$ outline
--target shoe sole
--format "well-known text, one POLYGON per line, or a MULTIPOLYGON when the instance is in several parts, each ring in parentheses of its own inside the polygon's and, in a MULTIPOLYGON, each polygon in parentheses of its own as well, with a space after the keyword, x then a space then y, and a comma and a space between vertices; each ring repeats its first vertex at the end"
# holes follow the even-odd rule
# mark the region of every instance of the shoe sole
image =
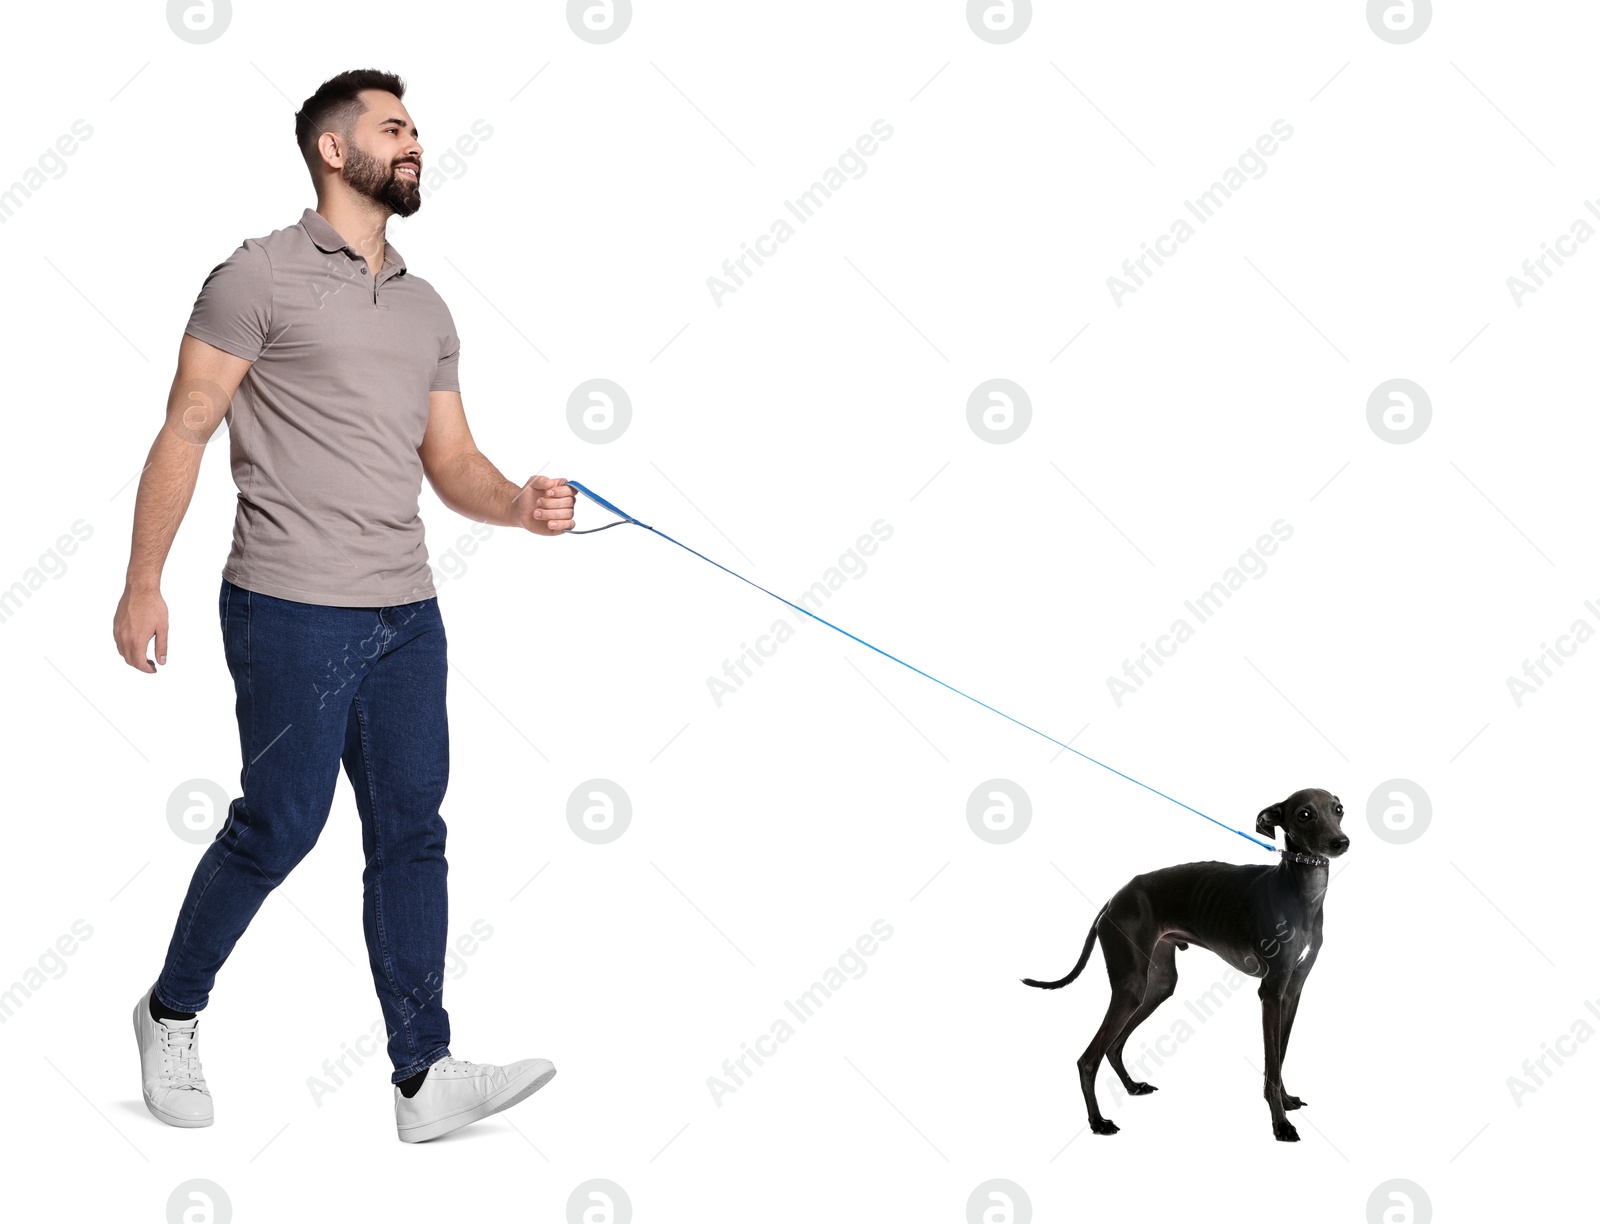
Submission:
POLYGON ((514 1081, 479 1105, 469 1107, 447 1117, 408 1127, 397 1128, 400 1140, 404 1142, 423 1142, 437 1138, 511 1107, 525 1099, 542 1087, 556 1074, 556 1068, 547 1060, 539 1060, 522 1081, 514 1081))
MULTIPOLYGON (((214 1115, 202 1119, 182 1117, 164 1112, 157 1107, 148 1096, 141 1093, 147 1108, 154 1117, 168 1125, 181 1128, 201 1128, 213 1125, 214 1115)), ((143 1047, 140 1041, 141 1023, 141 1009, 148 1007, 148 995, 142 997, 136 1005, 132 1016, 135 1032, 136 1044, 142 1059, 143 1047)))

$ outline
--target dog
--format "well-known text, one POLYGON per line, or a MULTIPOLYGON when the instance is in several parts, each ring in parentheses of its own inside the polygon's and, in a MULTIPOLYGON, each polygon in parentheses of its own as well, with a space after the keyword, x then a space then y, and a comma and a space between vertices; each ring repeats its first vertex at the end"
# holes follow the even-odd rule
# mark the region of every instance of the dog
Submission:
POLYGON ((1208 861, 1177 865, 1134 877, 1102 908, 1091 927, 1076 966, 1060 981, 1021 980, 1028 986, 1054 990, 1073 982, 1084 969, 1098 934, 1113 994, 1103 1022, 1077 1064, 1091 1131, 1102 1136, 1117 1133, 1119 1127, 1099 1112, 1094 1083, 1101 1059, 1106 1056, 1130 1096, 1155 1092, 1154 1085, 1132 1080, 1123 1064, 1123 1048, 1137 1027, 1174 993, 1177 979, 1175 954, 1191 944, 1210 949, 1240 972, 1259 979, 1263 1015, 1265 1088, 1275 1139, 1295 1142, 1300 1136, 1285 1114, 1306 1104, 1283 1089, 1281 1071, 1304 982, 1314 966, 1323 940, 1323 901, 1329 879, 1329 859, 1346 853, 1350 839, 1339 829, 1344 811, 1338 797, 1322 789, 1304 789, 1258 813, 1256 833, 1271 839, 1281 827, 1285 844, 1279 864, 1254 866, 1208 861))

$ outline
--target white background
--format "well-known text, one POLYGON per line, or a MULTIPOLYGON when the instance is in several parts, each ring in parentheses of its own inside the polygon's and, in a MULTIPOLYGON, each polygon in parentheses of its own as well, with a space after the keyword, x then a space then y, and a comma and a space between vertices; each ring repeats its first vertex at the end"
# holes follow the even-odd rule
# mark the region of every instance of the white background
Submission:
MULTIPOLYGON (((1580 1190, 1600 1042, 1587 1042, 1519 1105, 1507 1084, 1600 998, 1583 889, 1597 840, 1590 765, 1600 645, 1584 645, 1519 707, 1506 683, 1600 598, 1592 544, 1592 334, 1600 243, 1586 244, 1519 305, 1506 284, 1600 194, 1591 114, 1596 15, 1588 5, 1451 4, 1409 45, 1377 38, 1360 5, 1041 5, 1020 39, 994 46, 944 3, 640 4, 622 38, 595 46, 574 35, 560 5, 239 4, 220 39, 187 43, 154 3, 12 13, 0 181, 19 179, 80 118, 94 133, 0 228, 11 393, 0 586, 20 581, 77 519, 93 534, 1 627, 12 865, 0 928, 0 985, 17 981, 80 918, 94 931, 4 1023, 12 1210, 158 1222, 175 1187, 199 1176, 221 1185, 241 1222, 379 1211, 390 1217, 557 1220, 587 1178, 624 1186, 636 1220, 964 1220, 969 1193, 991 1177, 1021 1185, 1037 1218, 1367 1220, 1369 1195, 1391 1177, 1421 1185, 1438 1220, 1541 1218, 1580 1190), (446 990, 456 1055, 489 1063, 546 1055, 561 1073, 526 1104, 429 1146, 398 1144, 382 1053, 318 1105, 306 1081, 379 1018, 361 939, 359 822, 345 781, 319 846, 268 901, 221 974, 199 1032, 217 1125, 175 1131, 145 1112, 127 1014, 156 973, 200 847, 170 831, 168 796, 195 777, 237 793, 238 745, 215 608, 235 499, 220 431, 165 572, 171 660, 155 677, 131 670, 112 649, 138 470, 160 423, 179 336, 202 280, 242 239, 292 224, 313 201, 291 115, 326 76, 364 65, 400 72, 430 166, 481 119, 494 133, 388 235, 455 313, 465 407, 480 446, 509 476, 568 475, 750 578, 795 599, 881 518, 894 533, 825 607, 828 618, 996 707, 1235 826, 1304 785, 1340 794, 1350 835, 1285 1070, 1303 1142, 1275 1143, 1261 1093, 1259 1005, 1246 985, 1147 1075, 1162 1091, 1128 1102, 1099 1082, 1117 1137, 1087 1134, 1074 1066, 1109 996, 1099 951, 1077 984, 1047 995, 1017 982, 1066 972, 1100 903, 1137 872, 1200 858, 1271 862, 1250 845, 812 622, 719 708, 706 682, 786 608, 637 527, 551 542, 499 528, 439 590, 451 642, 449 845, 453 938, 481 918, 494 929, 446 990), (1267 566, 1120 707, 1106 683, 1280 518, 1294 530, 1267 566), (795 1037, 720 1105, 706 1084, 879 918, 894 935, 795 1037), (742 288, 716 305, 705 283, 881 118, 894 135, 742 288), (1280 119, 1294 135, 1140 290, 1116 303, 1106 282, 1280 119), (620 440, 597 446, 567 425, 568 393, 597 376, 627 389, 634 419, 620 440), (610 845, 586 844, 567 827, 567 796, 592 777, 626 789, 633 823, 610 845), (1009 845, 982 841, 966 823, 967 796, 992 777, 1026 789, 1033 822, 1009 845), (1394 445, 1367 424, 1368 394, 1392 377, 1424 386, 1434 415, 1417 441, 1394 445), (996 376, 1027 389, 1033 419, 1018 440, 997 446, 967 424, 967 396, 996 376), (1399 777, 1430 797, 1433 823, 1407 845, 1374 834, 1368 796, 1399 777)), ((1196 948, 1179 957, 1179 990, 1129 1047, 1167 1035, 1226 966, 1196 948)), ((471 526, 423 492, 434 559, 471 526)))

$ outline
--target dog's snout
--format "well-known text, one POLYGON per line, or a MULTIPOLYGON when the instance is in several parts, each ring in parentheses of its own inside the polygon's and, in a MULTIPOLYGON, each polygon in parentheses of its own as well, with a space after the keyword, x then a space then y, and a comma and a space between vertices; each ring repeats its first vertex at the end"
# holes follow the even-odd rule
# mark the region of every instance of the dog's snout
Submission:
POLYGON ((1341 854, 1349 848, 1350 842, 1349 838, 1345 836, 1339 836, 1330 843, 1331 849, 1336 853, 1341 854))

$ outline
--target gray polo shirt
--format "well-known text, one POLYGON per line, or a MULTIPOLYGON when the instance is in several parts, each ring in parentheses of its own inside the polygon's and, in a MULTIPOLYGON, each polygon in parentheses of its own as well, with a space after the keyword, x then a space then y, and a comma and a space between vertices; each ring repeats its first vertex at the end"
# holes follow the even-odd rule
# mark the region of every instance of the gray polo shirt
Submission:
POLYGON ((407 271, 404 259, 391 243, 376 279, 362 256, 316 211, 307 207, 297 223, 243 243, 208 275, 196 301, 185 332, 252 363, 227 413, 233 478, 239 490, 232 545, 222 576, 245 589, 298 602, 348 607, 397 605, 435 595, 418 507, 423 470, 418 452, 427 426, 429 391, 458 389, 459 342, 449 310, 431 284, 407 271))

